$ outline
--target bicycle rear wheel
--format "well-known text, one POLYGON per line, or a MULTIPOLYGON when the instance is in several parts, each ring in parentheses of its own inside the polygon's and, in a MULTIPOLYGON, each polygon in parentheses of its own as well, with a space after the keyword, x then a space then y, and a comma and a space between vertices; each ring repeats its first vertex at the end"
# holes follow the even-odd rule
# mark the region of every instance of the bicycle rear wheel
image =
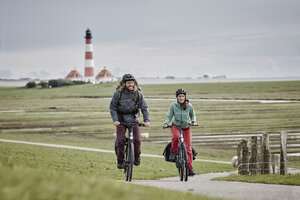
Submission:
POLYGON ((132 179, 133 166, 134 152, 134 146, 132 142, 130 141, 128 141, 128 144, 126 150, 126 160, 124 172, 125 172, 125 180, 130 182, 132 179))

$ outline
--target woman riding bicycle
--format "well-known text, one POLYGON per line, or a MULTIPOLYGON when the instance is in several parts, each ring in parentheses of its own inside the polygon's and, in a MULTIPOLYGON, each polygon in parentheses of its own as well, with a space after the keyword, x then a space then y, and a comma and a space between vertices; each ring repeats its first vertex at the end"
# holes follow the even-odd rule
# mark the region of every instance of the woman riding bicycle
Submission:
POLYGON ((185 90, 181 88, 176 91, 176 95, 177 101, 171 104, 168 114, 164 123, 164 127, 166 128, 171 121, 174 116, 174 119, 172 123, 173 125, 171 129, 172 135, 173 135, 172 142, 172 146, 170 150, 170 155, 169 160, 175 160, 175 156, 178 151, 178 146, 179 142, 178 140, 180 136, 180 131, 178 127, 181 127, 183 133, 184 141, 186 144, 187 151, 188 157, 188 163, 189 175, 191 176, 195 175, 195 172, 194 172, 192 163, 193 157, 191 145, 191 130, 190 126, 193 125, 197 125, 196 120, 196 115, 193 107, 192 104, 190 104, 188 99, 186 99, 186 90, 185 90))

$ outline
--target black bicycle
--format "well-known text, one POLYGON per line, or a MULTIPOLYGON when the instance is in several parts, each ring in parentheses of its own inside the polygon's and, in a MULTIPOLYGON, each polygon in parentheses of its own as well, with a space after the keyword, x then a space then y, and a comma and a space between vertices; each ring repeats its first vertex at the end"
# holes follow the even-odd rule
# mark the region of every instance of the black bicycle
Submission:
POLYGON ((143 125, 145 124, 136 122, 132 123, 120 122, 121 126, 122 125, 128 129, 128 136, 126 136, 126 140, 125 147, 126 145, 125 154, 125 166, 124 170, 125 178, 126 181, 130 181, 132 180, 133 166, 134 165, 133 163, 135 158, 134 154, 134 150, 133 131, 133 127, 137 125, 140 126, 145 126, 143 125))
MULTIPOLYGON (((175 156, 176 167, 178 168, 180 181, 187 181, 188 179, 189 174, 188 163, 188 159, 186 145, 184 141, 182 130, 182 127, 178 126, 176 126, 180 131, 179 143, 178 152, 175 156)), ((166 128, 170 128, 174 125, 168 125, 167 127, 163 127, 166 128)), ((189 124, 191 126, 197 126, 199 125, 195 125, 189 124)))

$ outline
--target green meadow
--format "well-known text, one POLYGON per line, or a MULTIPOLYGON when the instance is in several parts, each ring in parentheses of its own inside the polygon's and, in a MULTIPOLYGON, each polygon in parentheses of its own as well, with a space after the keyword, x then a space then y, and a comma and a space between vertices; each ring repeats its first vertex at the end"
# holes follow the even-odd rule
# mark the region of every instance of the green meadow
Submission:
MULTIPOLYGON (((241 100, 245 99, 260 100, 292 100, 296 102, 278 103, 266 103, 243 101, 191 101, 195 109, 199 126, 191 130, 193 135, 245 134, 249 133, 278 132, 284 130, 296 132, 300 130, 300 81, 289 81, 285 82, 214 83, 174 84, 156 84, 140 85, 149 107, 151 122, 151 128, 141 127, 141 133, 149 133, 150 137, 142 140, 142 153, 161 155, 166 143, 159 140, 171 140, 170 130, 161 129, 170 105, 175 99, 175 90, 182 87, 188 90, 188 99, 232 99, 241 100)), ((115 199, 117 195, 124 199, 141 198, 145 199, 179 197, 179 199, 210 199, 202 196, 173 192, 123 183, 124 174, 116 168, 116 156, 111 153, 104 153, 36 146, 32 145, 0 142, 0 199, 115 199)), ((110 117, 109 110, 110 99, 117 85, 113 84, 103 84, 93 85, 91 84, 48 89, 15 87, 0 87, 0 139, 6 139, 86 147, 110 150, 114 150, 115 128, 110 117)), ((177 176, 177 171, 173 163, 168 163, 160 158, 142 157, 140 166, 134 168, 133 179, 156 179, 173 176, 177 176)), ((218 146, 202 146, 194 144, 193 146, 199 154, 197 158, 204 159, 228 161, 236 154, 236 149, 218 146)), ((205 173, 236 170, 230 165, 205 162, 194 162, 195 173, 205 173)), ((291 152, 300 152, 295 147, 291 152)), ((297 139, 293 142, 299 143, 297 139)))

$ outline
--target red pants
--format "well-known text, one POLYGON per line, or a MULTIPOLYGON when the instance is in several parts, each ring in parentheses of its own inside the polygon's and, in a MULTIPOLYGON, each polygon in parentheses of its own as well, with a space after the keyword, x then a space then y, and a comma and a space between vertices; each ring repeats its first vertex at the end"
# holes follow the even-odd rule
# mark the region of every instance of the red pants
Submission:
MULTIPOLYGON (((126 136, 125 136, 127 129, 127 128, 121 125, 118 125, 116 128, 116 132, 117 136, 116 145, 117 146, 116 151, 118 161, 124 161, 124 147, 126 140, 126 136)), ((140 141, 141 139, 139 125, 138 127, 137 125, 133 127, 133 131, 134 147, 134 154, 136 155, 140 155, 141 153, 141 143, 140 141)))
MULTIPOLYGON (((188 169, 193 169, 193 165, 192 164, 193 158, 191 144, 191 130, 189 127, 188 129, 182 130, 183 134, 184 141, 186 145, 187 152, 188 158, 188 169)), ((172 126, 171 131, 173 135, 172 142, 172 146, 170 150, 170 152, 176 153, 178 152, 178 148, 180 135, 180 131, 176 126, 172 126)))

